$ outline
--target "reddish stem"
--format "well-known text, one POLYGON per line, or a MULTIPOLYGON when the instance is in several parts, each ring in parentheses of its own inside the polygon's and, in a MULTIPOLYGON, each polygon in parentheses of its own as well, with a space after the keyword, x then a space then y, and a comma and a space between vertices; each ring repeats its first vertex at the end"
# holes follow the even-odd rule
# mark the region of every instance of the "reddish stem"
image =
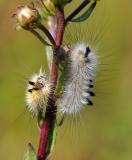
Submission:
MULTIPOLYGON (((54 120, 54 114, 56 113, 55 110, 56 112, 55 101, 52 99, 50 99, 48 105, 45 115, 45 117, 44 122, 40 129, 40 136, 39 145, 37 157, 37 160, 46 160, 48 155, 47 154, 46 150, 47 148, 49 134, 51 130, 52 125, 54 120)), ((52 96, 51 94, 50 96, 52 96)))
POLYGON ((37 156, 37 160, 46 160, 47 156, 46 153, 46 149, 48 141, 48 137, 51 130, 53 119, 54 121, 54 114, 56 114, 56 108, 54 98, 54 91, 56 87, 58 74, 57 69, 56 59, 57 51, 61 45, 62 43, 64 28, 64 13, 63 8, 59 7, 61 6, 56 6, 56 10, 57 24, 57 31, 56 33, 55 40, 56 45, 53 49, 53 56, 51 72, 51 78, 52 88, 52 92, 49 97, 50 97, 49 100, 48 105, 46 111, 44 122, 44 123, 40 129, 40 138, 38 152, 37 156))
POLYGON ((45 160, 46 158, 45 149, 46 151, 47 139, 44 137, 48 137, 49 132, 50 128, 50 119, 46 119, 42 128, 41 127, 40 138, 39 147, 38 151, 37 160, 45 160))
POLYGON ((55 38, 56 46, 59 47, 61 46, 63 38, 64 30, 64 25, 65 21, 64 14, 64 9, 60 6, 56 6, 56 10, 57 24, 57 33, 55 38))

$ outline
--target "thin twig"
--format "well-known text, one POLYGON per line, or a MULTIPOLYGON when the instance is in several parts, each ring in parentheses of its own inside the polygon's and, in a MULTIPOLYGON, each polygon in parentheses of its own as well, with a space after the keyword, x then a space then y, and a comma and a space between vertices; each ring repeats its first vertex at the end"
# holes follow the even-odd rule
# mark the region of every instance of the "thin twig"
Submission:
POLYGON ((54 47, 55 45, 56 47, 56 43, 54 39, 48 30, 44 25, 40 24, 39 26, 38 24, 38 28, 43 32, 44 32, 44 33, 50 41, 54 47))
POLYGON ((71 14, 67 17, 65 21, 65 25, 67 25, 67 23, 71 21, 78 13, 90 3, 90 0, 84 0, 71 14))

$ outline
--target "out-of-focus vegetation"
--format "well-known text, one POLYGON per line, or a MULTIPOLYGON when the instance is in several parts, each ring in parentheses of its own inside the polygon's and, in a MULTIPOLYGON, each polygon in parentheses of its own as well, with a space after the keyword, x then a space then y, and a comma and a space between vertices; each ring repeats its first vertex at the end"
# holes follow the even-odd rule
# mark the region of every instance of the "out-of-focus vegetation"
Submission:
MULTIPOLYGON (((97 77, 95 91, 96 89, 96 97, 94 100, 94 108, 88 108, 75 118, 68 118, 60 130, 54 152, 52 156, 54 160, 132 160, 132 100, 131 96, 132 84, 132 74, 131 70, 132 64, 131 62, 132 58, 132 30, 131 32, 132 24, 131 16, 132 14, 131 8, 132 2, 129 0, 118 0, 114 1, 108 0, 100 0, 93 14, 87 22, 79 25, 70 26, 67 31, 74 35, 69 37, 70 34, 66 33, 65 41, 74 41, 75 37, 79 37, 79 39, 87 41, 98 40, 92 43, 99 48, 99 56, 102 57, 101 60, 100 70, 97 77)), ((24 96, 27 78, 33 73, 39 70, 42 65, 48 73, 44 48, 40 42, 30 33, 22 30, 17 32, 13 29, 14 24, 11 19, 11 15, 17 5, 30 3, 26 0, 16 0, 10 1, 4 0, 0 0, 0 159, 5 160, 21 160, 26 149, 26 145, 31 141, 37 149, 38 141, 38 129, 35 121, 25 109, 24 96)), ((73 9, 77 3, 74 1, 70 5, 66 7, 66 13, 73 9)))

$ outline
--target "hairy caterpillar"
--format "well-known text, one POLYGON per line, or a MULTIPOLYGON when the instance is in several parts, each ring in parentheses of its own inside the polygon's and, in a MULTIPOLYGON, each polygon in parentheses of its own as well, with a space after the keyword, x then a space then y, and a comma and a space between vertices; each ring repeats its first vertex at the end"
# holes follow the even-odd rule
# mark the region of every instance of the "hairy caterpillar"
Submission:
POLYGON ((30 111, 36 115, 37 115, 40 110, 43 113, 45 110, 48 99, 48 97, 50 93, 51 87, 50 88, 50 83, 48 78, 44 72, 43 73, 41 68, 39 72, 39 73, 33 75, 28 82, 27 88, 26 91, 26 104, 29 110, 30 111))
POLYGON ((97 57, 93 51, 84 43, 77 43, 79 44, 75 44, 71 50, 69 61, 70 61, 68 74, 68 78, 66 81, 62 95, 58 101, 59 111, 64 114, 71 114, 79 112, 85 105, 93 105, 91 98, 91 97, 95 95, 92 88, 93 88, 93 82, 96 72, 97 61, 97 57))

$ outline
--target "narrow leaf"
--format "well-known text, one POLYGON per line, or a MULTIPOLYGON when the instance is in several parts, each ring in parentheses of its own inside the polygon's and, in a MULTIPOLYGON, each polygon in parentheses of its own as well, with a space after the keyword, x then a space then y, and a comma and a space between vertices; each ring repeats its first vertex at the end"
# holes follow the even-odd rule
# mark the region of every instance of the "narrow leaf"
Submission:
POLYGON ((48 159, 48 158, 52 152, 53 149, 56 141, 57 132, 57 128, 56 115, 54 115, 54 117, 51 126, 52 124, 49 135, 48 136, 48 142, 46 150, 46 159, 48 159))
POLYGON ((63 48, 62 48, 58 51, 57 56, 58 54, 57 58, 57 62, 58 66, 57 64, 58 72, 58 77, 57 84, 55 92, 56 97, 57 96, 59 96, 62 91, 64 86, 65 80, 66 79, 68 75, 67 76, 68 72, 68 66, 69 62, 67 61, 69 61, 68 56, 63 48))
POLYGON ((36 31, 32 29, 31 31, 30 29, 31 33, 33 33, 44 45, 48 46, 52 46, 52 45, 48 43, 45 39, 42 38, 40 34, 36 31))
POLYGON ((41 2, 46 10, 50 16, 54 16, 54 15, 50 10, 45 4, 44 1, 46 0, 41 0, 41 2))
POLYGON ((42 9, 38 8, 39 14, 42 20, 48 20, 48 18, 45 14, 42 9))
POLYGON ((35 150, 31 143, 29 143, 28 146, 27 151, 25 155, 23 160, 37 160, 37 159, 36 155, 35 150))
POLYGON ((95 3, 92 3, 90 7, 80 16, 76 18, 71 20, 71 22, 82 22, 89 18, 93 11, 97 3, 97 1, 93 2, 95 3))

